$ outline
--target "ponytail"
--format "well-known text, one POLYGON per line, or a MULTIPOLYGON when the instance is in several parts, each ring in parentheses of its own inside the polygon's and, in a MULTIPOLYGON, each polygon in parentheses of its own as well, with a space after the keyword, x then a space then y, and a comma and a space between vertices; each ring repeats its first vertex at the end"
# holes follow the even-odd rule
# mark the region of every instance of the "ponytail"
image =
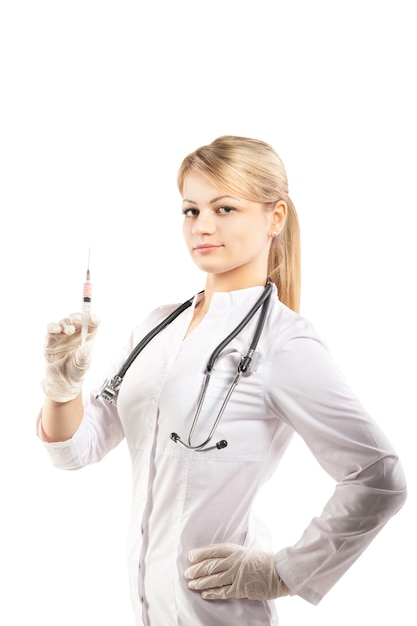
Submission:
POLYGON ((293 310, 299 313, 300 303, 301 279, 301 259, 300 232, 297 214, 294 205, 288 196, 286 200, 287 208, 287 218, 283 229, 279 235, 272 239, 268 262, 268 275, 275 284, 276 284, 280 301, 293 310))

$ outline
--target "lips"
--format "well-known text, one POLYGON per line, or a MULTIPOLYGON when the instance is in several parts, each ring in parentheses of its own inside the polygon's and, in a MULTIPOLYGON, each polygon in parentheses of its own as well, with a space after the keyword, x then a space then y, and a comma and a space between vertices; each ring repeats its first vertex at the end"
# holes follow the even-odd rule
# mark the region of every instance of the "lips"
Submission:
POLYGON ((208 252, 217 250, 222 247, 222 245, 210 244, 201 244, 203 245, 198 245, 194 246, 193 250, 198 253, 208 253, 208 252))

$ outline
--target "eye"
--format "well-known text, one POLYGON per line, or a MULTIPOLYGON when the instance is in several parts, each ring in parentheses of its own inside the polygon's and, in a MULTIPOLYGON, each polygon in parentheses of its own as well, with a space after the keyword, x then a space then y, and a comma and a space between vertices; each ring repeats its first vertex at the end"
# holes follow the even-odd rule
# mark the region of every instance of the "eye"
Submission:
POLYGON ((198 209, 192 208, 186 208, 182 209, 182 214, 186 217, 196 217, 199 213, 198 209))
POLYGON ((220 206, 219 208, 218 206, 217 212, 223 215, 226 215, 236 211, 237 210, 233 207, 227 206, 220 206))

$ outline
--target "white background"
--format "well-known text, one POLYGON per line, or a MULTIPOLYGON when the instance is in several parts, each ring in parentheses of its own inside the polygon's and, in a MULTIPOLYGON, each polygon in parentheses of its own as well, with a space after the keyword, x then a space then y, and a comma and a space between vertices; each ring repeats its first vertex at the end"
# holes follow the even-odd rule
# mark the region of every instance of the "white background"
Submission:
MULTIPOLYGON (((42 348, 46 323, 78 309, 89 247, 94 288, 93 311, 102 318, 91 375, 99 374, 110 354, 149 310, 161 303, 182 301, 204 286, 204 277, 193 268, 182 243, 180 205, 175 173, 185 154, 225 133, 261 138, 274 146, 285 162, 302 229, 303 261, 302 311, 327 341, 335 359, 353 388, 395 445, 407 472, 410 494, 405 506, 317 608, 296 597, 278 601, 281 626, 415 625, 416 494, 415 489, 416 362, 415 251, 416 175, 416 24, 413 1, 259 0, 253 3, 232 0, 136 2, 124 0, 3 0, 0 9, 0 148, 2 332, 1 387, 2 397, 0 559, 1 584, 0 623, 15 626, 36 623, 45 626, 133 624, 126 571, 125 546, 130 493, 129 459, 124 443, 101 463, 76 473, 54 470, 35 435, 34 424, 42 399, 39 383, 43 374, 42 348)), ((278 472, 260 500, 259 509, 272 527, 277 549, 296 540, 312 515, 319 513, 332 487, 299 441, 295 440, 278 472)))

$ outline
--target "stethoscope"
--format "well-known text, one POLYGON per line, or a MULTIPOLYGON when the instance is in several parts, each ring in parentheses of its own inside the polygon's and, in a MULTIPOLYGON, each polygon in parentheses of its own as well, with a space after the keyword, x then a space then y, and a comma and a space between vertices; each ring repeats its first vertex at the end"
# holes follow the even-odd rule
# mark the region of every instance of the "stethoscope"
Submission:
MULTIPOLYGON (((186 442, 181 439, 180 435, 174 432, 170 434, 171 440, 193 451, 204 451, 227 448, 228 443, 224 438, 213 445, 209 445, 217 428, 232 394, 236 387, 242 375, 255 367, 257 354, 256 350, 264 325, 273 287, 272 281, 268 278, 263 292, 254 305, 238 325, 213 351, 208 361, 201 391, 192 425, 186 442), (207 438, 204 442, 198 445, 192 445, 192 438, 202 409, 210 379, 216 360, 227 345, 240 333, 253 317, 260 307, 262 307, 258 322, 249 348, 238 364, 236 373, 207 438)), ((126 372, 140 353, 151 340, 185 310, 190 307, 195 297, 193 297, 182 304, 150 331, 136 346, 120 369, 114 377, 105 381, 96 398, 101 397, 111 404, 116 404, 119 391, 126 372)))

